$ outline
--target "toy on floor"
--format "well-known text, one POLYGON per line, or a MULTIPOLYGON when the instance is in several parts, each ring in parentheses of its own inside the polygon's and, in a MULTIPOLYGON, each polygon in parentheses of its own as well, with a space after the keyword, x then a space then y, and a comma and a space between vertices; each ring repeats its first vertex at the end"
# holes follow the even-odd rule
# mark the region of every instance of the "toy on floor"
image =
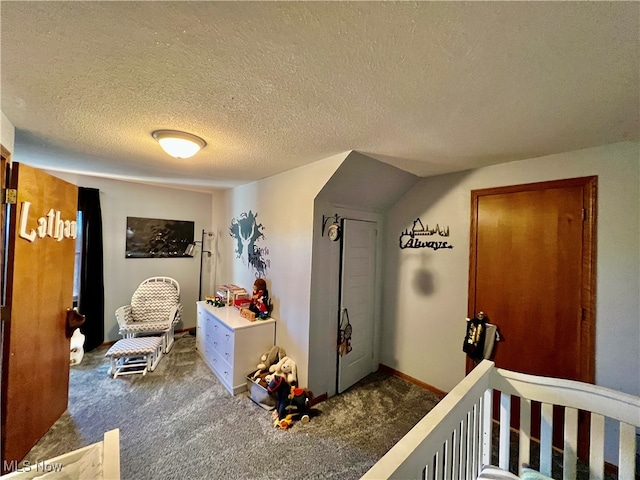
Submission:
POLYGON ((83 347, 85 340, 85 335, 82 334, 79 328, 76 328, 70 340, 70 365, 75 365, 79 364, 82 360, 84 353, 83 347))
POLYGON ((275 376, 279 376, 284 377, 287 382, 292 385, 297 385, 297 368, 294 360, 287 356, 283 356, 277 364, 270 366, 269 371, 275 376))
POLYGON ((258 378, 262 373, 268 373, 273 365, 275 371, 275 365, 280 362, 280 360, 286 356, 286 351, 282 348, 276 345, 274 345, 269 351, 264 353, 260 358, 261 362, 257 366, 257 371, 253 375, 254 379, 258 378))
POLYGON ((276 408, 273 414, 274 418, 274 426, 284 429, 289 428, 294 420, 298 420, 306 424, 310 419, 310 403, 313 398, 313 394, 308 389, 295 387, 289 384, 283 376, 274 376, 267 386, 267 390, 270 394, 275 395, 277 399, 276 408))

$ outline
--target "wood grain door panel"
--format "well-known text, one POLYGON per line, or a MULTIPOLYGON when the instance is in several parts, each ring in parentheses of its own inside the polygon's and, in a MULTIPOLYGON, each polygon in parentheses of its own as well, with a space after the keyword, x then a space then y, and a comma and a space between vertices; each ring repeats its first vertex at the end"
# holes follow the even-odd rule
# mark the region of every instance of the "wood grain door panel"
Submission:
POLYGON ((30 203, 25 232, 37 231, 38 224, 51 218, 51 210, 58 213, 61 220, 75 221, 77 209, 77 187, 36 169, 15 162, 12 166, 11 185, 18 190, 17 204, 12 206, 9 216, 9 239, 7 269, 7 306, 9 317, 5 324, 6 331, 3 362, 2 462, 20 461, 25 455, 67 408, 70 354, 69 341, 65 334, 66 309, 72 306, 75 241, 72 237, 54 238, 48 234, 41 238, 38 233, 32 242, 19 236, 21 215, 26 201, 30 203))
POLYGON ((595 234, 591 192, 595 192, 595 177, 476 191, 472 192, 472 227, 469 306, 470 316, 483 311, 492 323, 498 326, 502 339, 495 347, 494 360, 498 367, 533 374, 593 382, 593 331, 593 273, 595 234))

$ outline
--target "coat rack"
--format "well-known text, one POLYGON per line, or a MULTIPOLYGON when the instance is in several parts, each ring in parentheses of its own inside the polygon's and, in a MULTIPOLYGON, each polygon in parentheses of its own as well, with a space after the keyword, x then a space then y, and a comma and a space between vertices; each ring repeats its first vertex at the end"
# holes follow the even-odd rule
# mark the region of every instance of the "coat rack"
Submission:
POLYGON ((198 300, 201 300, 202 294, 202 281, 203 259, 203 255, 205 252, 210 259, 212 252, 204 249, 204 244, 205 234, 209 237, 213 237, 215 235, 211 232, 207 232, 203 229, 202 231, 201 240, 199 241, 194 240, 188 247, 185 253, 188 255, 192 255, 195 249, 196 244, 201 244, 200 257, 199 282, 198 296, 198 300))

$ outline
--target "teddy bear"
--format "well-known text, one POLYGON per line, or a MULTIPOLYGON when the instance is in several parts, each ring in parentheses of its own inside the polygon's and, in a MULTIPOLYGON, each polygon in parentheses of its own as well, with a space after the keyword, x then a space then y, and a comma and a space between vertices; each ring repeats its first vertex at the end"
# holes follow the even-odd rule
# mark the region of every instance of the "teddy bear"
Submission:
POLYGON ((271 372, 271 366, 275 370, 274 365, 278 363, 282 358, 286 356, 286 351, 282 348, 276 345, 274 345, 270 350, 264 353, 261 357, 261 362, 257 366, 257 371, 253 374, 254 379, 260 376, 260 373, 271 372))
POLYGON ((294 360, 287 356, 284 356, 276 365, 272 365, 269 370, 274 376, 280 376, 284 377, 287 382, 291 385, 297 385, 297 368, 294 360))

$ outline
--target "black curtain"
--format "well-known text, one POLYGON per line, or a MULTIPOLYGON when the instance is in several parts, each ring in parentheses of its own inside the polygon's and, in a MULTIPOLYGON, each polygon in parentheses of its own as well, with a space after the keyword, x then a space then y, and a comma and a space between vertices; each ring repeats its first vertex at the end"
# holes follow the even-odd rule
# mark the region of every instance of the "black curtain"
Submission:
POLYGON ((78 198, 78 209, 82 214, 82 254, 80 274, 79 302, 78 307, 80 313, 86 316, 86 320, 80 331, 85 335, 84 351, 89 351, 101 345, 104 341, 104 296, 103 263, 102 216, 98 189, 79 187, 78 198))

